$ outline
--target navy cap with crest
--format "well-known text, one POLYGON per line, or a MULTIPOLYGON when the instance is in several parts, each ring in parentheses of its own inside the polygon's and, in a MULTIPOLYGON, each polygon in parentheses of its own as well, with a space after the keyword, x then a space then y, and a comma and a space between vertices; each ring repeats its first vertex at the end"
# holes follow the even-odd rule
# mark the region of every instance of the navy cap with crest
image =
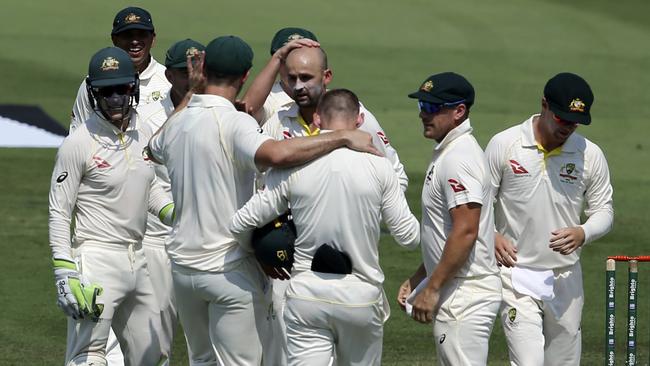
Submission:
POLYGON ((116 15, 114 19, 111 35, 115 35, 124 31, 131 29, 141 29, 154 32, 154 25, 150 14, 147 10, 137 7, 127 7, 127 8, 120 10, 116 15))
POLYGON ((293 40, 299 39, 306 38, 310 39, 314 41, 318 41, 314 33, 308 30, 303 28, 293 27, 288 27, 279 30, 274 36, 271 42, 270 52, 272 56, 276 51, 282 47, 287 43, 293 40))
POLYGON ((92 56, 89 64, 88 77, 88 81, 92 87, 101 87, 131 83, 136 81, 137 75, 133 62, 127 53, 122 49, 115 47, 108 47, 100 50, 92 56))
POLYGON ((180 69, 187 68, 187 57, 196 55, 205 50, 205 46, 198 42, 188 38, 189 39, 182 40, 175 43, 167 50, 164 63, 167 68, 175 68, 180 69))
POLYGON ((253 53, 252 49, 247 43, 237 36, 230 35, 216 38, 207 45, 205 51, 205 65, 206 69, 217 74, 237 76, 243 75, 252 67, 253 53))
POLYGON ((549 106, 549 109, 558 117, 563 120, 586 125, 591 124, 590 110, 594 100, 594 95, 588 83, 581 77, 572 73, 564 72, 556 75, 549 80, 545 86, 544 91, 544 96, 549 106))
POLYGON ((412 98, 436 104, 453 103, 463 102, 469 108, 474 102, 475 96, 475 92, 473 87, 465 77, 453 72, 445 72, 432 75, 425 79, 418 90, 408 95, 411 99, 412 98))

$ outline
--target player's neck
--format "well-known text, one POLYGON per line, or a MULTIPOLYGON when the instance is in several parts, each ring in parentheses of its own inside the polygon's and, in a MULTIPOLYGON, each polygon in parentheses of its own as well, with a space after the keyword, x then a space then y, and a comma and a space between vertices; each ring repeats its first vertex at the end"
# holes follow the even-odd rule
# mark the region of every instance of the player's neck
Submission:
POLYGON ((151 60, 152 58, 150 54, 141 64, 137 65, 138 73, 141 74, 144 72, 151 62, 151 60))
POLYGON ((544 150, 549 151, 549 152, 563 145, 564 141, 559 141, 556 139, 549 133, 545 130, 542 124, 541 116, 536 116, 533 121, 533 131, 534 137, 536 142, 544 148, 544 150))
POLYGON ((300 108, 299 111, 300 114, 303 119, 312 130, 316 128, 316 127, 313 122, 313 116, 315 112, 316 108, 317 107, 306 107, 304 108, 300 108))
POLYGON ((240 90, 232 85, 223 85, 225 86, 220 85, 208 84, 205 89, 205 94, 208 94, 220 96, 228 100, 234 104, 237 95, 240 90))

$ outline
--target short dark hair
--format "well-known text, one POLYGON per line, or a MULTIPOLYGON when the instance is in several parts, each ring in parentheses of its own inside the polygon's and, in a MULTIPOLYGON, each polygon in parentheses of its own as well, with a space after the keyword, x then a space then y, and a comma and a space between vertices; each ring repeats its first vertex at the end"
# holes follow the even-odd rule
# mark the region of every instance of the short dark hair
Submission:
POLYGON ((338 89, 333 89, 325 93, 320 97, 316 112, 324 121, 329 121, 335 118, 352 119, 352 118, 356 119, 359 114, 360 106, 358 97, 351 91, 347 89, 342 88, 338 89))
POLYGON ((218 73, 213 71, 208 68, 205 68, 206 78, 208 83, 211 84, 221 86, 228 85, 232 84, 244 75, 227 75, 222 73, 218 73))

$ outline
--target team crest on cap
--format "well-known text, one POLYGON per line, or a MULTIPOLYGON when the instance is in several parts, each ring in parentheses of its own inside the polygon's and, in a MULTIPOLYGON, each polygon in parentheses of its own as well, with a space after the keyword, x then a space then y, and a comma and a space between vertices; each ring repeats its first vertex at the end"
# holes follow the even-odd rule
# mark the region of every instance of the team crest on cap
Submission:
POLYGON ((431 91, 433 87, 433 83, 431 80, 427 80, 421 87, 421 90, 426 92, 430 92, 431 91))
POLYGON ((187 57, 191 57, 196 56, 199 54, 199 50, 195 47, 191 47, 187 49, 185 53, 187 57))
POLYGON ((283 262, 287 260, 288 256, 287 251, 285 250, 278 250, 276 253, 278 259, 283 262))
POLYGON ((141 17, 133 13, 129 13, 125 18, 125 22, 130 24, 131 23, 136 23, 140 22, 141 17))
POLYGON ((580 100, 582 99, 576 98, 574 99, 573 99, 569 105, 569 108, 571 112, 584 112, 586 107, 583 101, 580 100))
POLYGON ((287 37, 287 43, 296 40, 305 38, 302 35, 295 33, 287 37))
POLYGON ((115 57, 110 57, 105 58, 102 63, 101 68, 102 71, 117 70, 119 69, 119 61, 114 58, 115 57))

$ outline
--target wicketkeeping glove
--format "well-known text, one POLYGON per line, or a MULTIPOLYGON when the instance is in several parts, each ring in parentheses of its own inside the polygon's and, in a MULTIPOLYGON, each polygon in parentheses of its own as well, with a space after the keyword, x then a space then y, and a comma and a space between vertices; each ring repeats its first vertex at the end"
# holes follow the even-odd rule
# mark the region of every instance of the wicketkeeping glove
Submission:
POLYGON ((89 315, 94 320, 98 319, 104 308, 104 304, 97 304, 97 298, 103 291, 102 287, 95 284, 91 284, 83 278, 77 269, 75 262, 70 258, 54 258, 53 261, 56 287, 57 289, 57 303, 67 316, 71 316, 75 320, 84 318, 89 315))

